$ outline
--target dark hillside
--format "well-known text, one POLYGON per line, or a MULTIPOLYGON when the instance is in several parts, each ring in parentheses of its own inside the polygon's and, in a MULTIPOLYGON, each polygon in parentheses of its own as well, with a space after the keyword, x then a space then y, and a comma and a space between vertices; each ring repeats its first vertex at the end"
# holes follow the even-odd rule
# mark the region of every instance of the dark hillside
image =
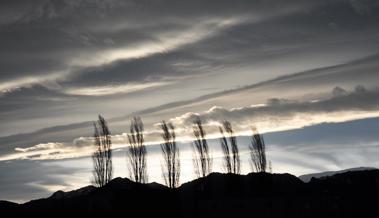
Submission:
POLYGON ((92 186, 85 187, 71 192, 58 191, 48 198, 31 201, 20 205, 4 201, 0 201, 0 209, 4 217, 23 216, 69 217, 82 215, 96 217, 102 216, 111 217, 207 217, 339 217, 377 217, 376 210, 379 193, 379 170, 348 172, 317 179, 312 179, 309 183, 305 183, 296 177, 289 174, 252 173, 247 175, 213 173, 208 176, 184 184, 175 190, 156 183, 144 184, 135 183, 127 179, 119 178, 114 179, 102 188, 96 188, 92 186))

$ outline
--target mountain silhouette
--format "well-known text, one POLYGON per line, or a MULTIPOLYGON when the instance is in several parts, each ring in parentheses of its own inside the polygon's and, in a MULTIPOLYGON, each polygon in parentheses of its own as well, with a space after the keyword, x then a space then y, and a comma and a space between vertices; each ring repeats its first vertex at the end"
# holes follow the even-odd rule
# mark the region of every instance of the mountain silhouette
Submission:
POLYGON ((48 198, 35 200, 22 204, 18 204, 0 200, 0 211, 3 217, 65 217, 80 216, 103 217, 235 217, 369 217, 377 217, 377 200, 379 196, 379 170, 365 170, 363 171, 351 171, 320 178, 312 178, 307 184, 291 174, 251 173, 247 175, 212 173, 205 177, 183 184, 179 188, 171 189, 157 183, 142 184, 133 182, 125 178, 115 178, 101 188, 89 186, 73 191, 68 192, 58 191, 48 198))
POLYGON ((336 171, 328 171, 316 173, 309 174, 305 174, 298 177, 304 182, 309 182, 313 177, 316 178, 320 178, 342 173, 352 171, 356 171, 373 170, 378 168, 370 167, 355 167, 357 168, 352 168, 336 171))

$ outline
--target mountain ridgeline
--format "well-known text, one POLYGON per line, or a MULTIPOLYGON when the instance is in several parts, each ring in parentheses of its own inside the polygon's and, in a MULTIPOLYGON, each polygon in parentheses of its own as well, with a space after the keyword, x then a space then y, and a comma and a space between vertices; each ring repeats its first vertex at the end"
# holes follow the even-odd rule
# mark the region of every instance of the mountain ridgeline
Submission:
POLYGON ((144 184, 132 181, 126 178, 115 178, 102 187, 89 186, 70 192, 58 191, 48 198, 35 200, 22 204, 17 204, 4 201, 0 202, 1 217, 70 217, 75 216, 98 217, 216 217, 343 217, 378 217, 377 205, 379 197, 379 170, 370 170, 346 172, 322 178, 312 178, 307 184, 291 174, 251 173, 247 175, 212 173, 205 177, 200 178, 184 184, 176 188, 171 188, 155 183, 148 183, 144 184))

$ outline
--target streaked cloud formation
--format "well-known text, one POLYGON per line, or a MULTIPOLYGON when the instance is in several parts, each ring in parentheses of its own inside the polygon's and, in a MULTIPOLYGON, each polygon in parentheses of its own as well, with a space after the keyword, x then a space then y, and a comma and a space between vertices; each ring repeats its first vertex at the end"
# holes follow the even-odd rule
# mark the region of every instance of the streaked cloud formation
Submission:
MULTIPOLYGON (((10 173, 13 180, 0 179, 0 185, 19 181, 18 186, 32 190, 24 199, 18 194, 0 191, 0 198, 23 200, 44 194, 58 187, 72 188, 87 182, 68 175, 73 172, 87 175, 90 167, 87 158, 92 150, 92 122, 100 113, 108 119, 112 133, 115 149, 121 152, 127 144, 125 135, 130 117, 139 114, 145 123, 150 149, 154 149, 159 137, 159 130, 155 125, 162 120, 170 120, 177 125, 178 134, 185 143, 190 139, 190 123, 194 116, 201 116, 207 124, 211 137, 217 137, 215 125, 225 119, 230 120, 243 139, 253 124, 267 134, 267 140, 272 143, 272 159, 278 170, 296 173, 341 168, 349 165, 340 158, 339 152, 351 157, 353 164, 368 165, 377 147, 377 139, 371 139, 372 132, 349 143, 349 149, 344 150, 340 145, 348 131, 351 122, 360 122, 360 128, 378 117, 379 73, 379 0, 291 0, 284 2, 273 0, 229 1, 219 0, 195 1, 85 0, 50 0, 18 1, 4 0, 0 9, 0 155, 0 173, 30 165, 51 170, 55 166, 60 173, 45 177, 37 170, 32 170, 36 177, 25 171, 20 175, 10 173), (335 125, 330 123, 345 123, 346 128, 338 125, 339 134, 335 139, 318 144, 307 130, 320 131, 319 125, 335 125), (299 133, 296 137, 304 137, 301 143, 294 143, 288 136, 275 141, 281 135, 299 133), (68 167, 70 160, 83 168, 68 167), (312 164, 306 162, 307 158, 313 158, 312 164), (310 141, 309 149, 302 146, 310 141), (354 146, 363 149, 360 153, 354 146), (284 146, 292 143, 292 147, 284 146)), ((330 134, 324 138, 333 138, 330 134)))
MULTIPOLYGON (((213 138, 218 137, 218 128, 223 120, 232 120, 237 135, 249 135, 253 126, 258 127, 261 132, 274 132, 302 128, 302 127, 326 123, 344 122, 354 120, 369 118, 379 117, 379 90, 369 91, 362 86, 356 86, 355 89, 349 92, 337 86, 331 91, 330 96, 324 99, 316 99, 309 101, 294 101, 286 99, 269 99, 266 104, 227 109, 215 106, 201 113, 197 113, 189 112, 169 120, 177 127, 178 140, 183 141, 189 141, 191 138, 192 123, 199 117, 204 121, 208 128, 208 134, 213 138)), ((93 141, 92 137, 80 137, 67 144, 58 143, 45 143, 23 148, 16 147, 15 152, 9 150, 10 154, 3 156, 0 160, 25 159, 59 159, 88 156, 92 153, 93 141)), ((145 133, 147 144, 156 144, 161 141, 159 132, 156 129, 145 133)), ((119 148, 127 146, 127 141, 126 132, 121 135, 114 135, 112 138, 115 148, 119 148)))

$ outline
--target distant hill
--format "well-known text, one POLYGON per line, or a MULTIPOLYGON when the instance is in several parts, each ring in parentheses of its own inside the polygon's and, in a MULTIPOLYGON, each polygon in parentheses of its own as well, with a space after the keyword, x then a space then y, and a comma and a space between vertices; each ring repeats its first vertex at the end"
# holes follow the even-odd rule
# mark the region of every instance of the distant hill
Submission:
POLYGON ((304 182, 308 182, 313 178, 320 178, 330 176, 341 173, 349 172, 354 171, 355 171, 374 170, 378 168, 368 167, 359 167, 355 168, 351 168, 343 170, 337 171, 329 171, 317 173, 309 174, 307 174, 299 176, 300 179, 304 182))
POLYGON ((379 196, 379 170, 366 170, 364 171, 345 172, 321 179, 314 178, 309 183, 305 183, 295 176, 288 174, 253 173, 246 175, 241 175, 213 173, 205 177, 184 184, 179 188, 172 190, 162 185, 156 183, 144 184, 135 183, 125 178, 116 178, 103 187, 99 188, 89 186, 70 192, 58 191, 48 198, 35 200, 22 204, 0 201, 0 209, 1 217, 71 217, 75 216, 98 217, 240 217, 331 217, 378 217, 377 206, 377 200, 379 196))

